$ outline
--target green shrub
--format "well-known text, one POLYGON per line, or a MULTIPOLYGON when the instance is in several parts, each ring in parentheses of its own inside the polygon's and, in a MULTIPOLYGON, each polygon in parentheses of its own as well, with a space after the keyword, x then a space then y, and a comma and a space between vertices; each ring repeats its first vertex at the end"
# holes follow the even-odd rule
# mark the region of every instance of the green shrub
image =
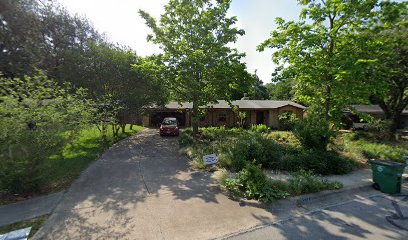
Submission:
POLYGON ((318 174, 326 175, 337 174, 343 174, 348 173, 355 169, 357 165, 356 162, 351 159, 342 156, 337 153, 332 151, 310 150, 298 150, 295 152, 289 152, 284 154, 279 162, 277 169, 287 171, 294 172, 302 169, 306 170, 310 170, 318 174))
POLYGON ((296 138, 292 132, 286 131, 273 131, 269 133, 267 137, 277 142, 282 143, 289 144, 295 146, 300 144, 298 139, 296 138))
POLYGON ((329 122, 322 118, 318 118, 314 116, 309 116, 303 120, 297 121, 293 129, 293 133, 300 142, 302 146, 306 149, 311 149, 326 150, 328 144, 333 142, 335 136, 335 132, 331 128, 329 122))
POLYGON ((394 138, 394 137, 390 130, 392 127, 392 121, 389 120, 377 119, 374 118, 369 121, 370 122, 364 126, 365 130, 371 137, 376 139, 377 140, 389 140, 394 138))
MULTIPOLYGON (((311 170, 318 174, 326 175, 331 174, 340 174, 347 173, 354 169, 356 165, 354 161, 339 154, 337 152, 312 149, 305 149, 298 146, 299 142, 297 140, 293 140, 297 144, 279 144, 271 138, 270 134, 267 135, 256 132, 252 132, 235 129, 215 128, 202 128, 200 139, 195 140, 190 135, 185 137, 183 132, 180 137, 180 145, 186 145, 185 151, 192 160, 192 167, 199 169, 207 169, 202 161, 202 156, 213 153, 217 154, 219 161, 218 166, 235 171, 240 171, 245 167, 247 163, 254 160, 264 168, 271 169, 289 171, 297 171, 301 169, 311 170)), ((294 137, 290 133, 282 132, 288 135, 294 137)))
POLYGON ((338 182, 331 182, 326 179, 320 178, 314 175, 312 171, 301 170, 294 173, 289 180, 289 186, 290 190, 293 195, 298 195, 312 193, 324 190, 328 190, 339 189, 343 187, 342 183, 338 182))
POLYGON ((67 86, 59 86, 55 81, 48 79, 44 74, 38 74, 37 76, 11 79, 0 78, 0 191, 11 193, 21 193, 29 191, 37 191, 40 187, 39 171, 38 167, 52 155, 61 151, 65 144, 72 142, 82 128, 91 123, 95 109, 92 102, 86 98, 86 92, 82 89, 75 90, 67 86))
POLYGON ((280 113, 278 120, 279 118, 279 128, 282 130, 289 131, 287 130, 292 130, 295 124, 298 120, 296 114, 289 112, 285 112, 281 114, 280 113))
POLYGON ((373 159, 387 160, 399 162, 404 162, 403 157, 408 155, 408 146, 405 144, 400 144, 396 142, 379 141, 379 139, 368 133, 352 133, 350 134, 343 134, 344 143, 344 147, 346 151, 350 152, 356 156, 365 159, 373 159))
POLYGON ((242 136, 239 140, 229 143, 228 153, 226 157, 229 158, 232 165, 228 166, 238 171, 242 169, 248 161, 251 161, 252 159, 256 159, 256 163, 261 165, 266 168, 274 168, 278 167, 281 156, 287 152, 293 152, 292 147, 283 145, 277 144, 273 141, 257 133, 257 134, 242 136))
POLYGON ((223 182, 226 188, 232 195, 242 197, 249 199, 256 199, 262 202, 270 202, 276 199, 286 198, 289 194, 276 186, 283 186, 278 184, 274 181, 270 181, 262 170, 260 166, 252 163, 247 163, 243 169, 234 177, 224 179, 223 182))
POLYGON ((259 125, 254 124, 252 126, 251 124, 250 131, 260 133, 268 133, 270 129, 264 124, 257 124, 259 125))
POLYGON ((192 133, 192 129, 190 128, 183 130, 178 138, 179 145, 182 147, 184 147, 191 146, 194 142, 194 138, 192 133))

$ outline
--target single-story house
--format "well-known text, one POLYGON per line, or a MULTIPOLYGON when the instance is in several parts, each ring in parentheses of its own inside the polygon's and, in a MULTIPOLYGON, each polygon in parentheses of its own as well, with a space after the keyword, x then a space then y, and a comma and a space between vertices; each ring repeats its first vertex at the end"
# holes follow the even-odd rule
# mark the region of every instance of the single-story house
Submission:
MULTIPOLYGON (((384 112, 379 105, 350 105, 350 108, 351 108, 357 112, 366 114, 370 115, 375 118, 382 119, 386 118, 384 112)), ((400 121, 397 127, 399 129, 408 129, 408 109, 406 109, 402 112, 400 121)), ((350 109, 344 111, 345 114, 350 117, 353 121, 353 125, 363 124, 365 123, 360 123, 359 118, 354 115, 350 109)))
MULTIPOLYGON (((299 118, 303 118, 305 106, 289 101, 261 100, 253 100, 244 99, 240 100, 232 101, 231 104, 238 107, 240 112, 245 112, 247 117, 245 122, 247 127, 253 124, 264 124, 273 128, 279 128, 280 124, 279 119, 279 115, 286 112, 294 113, 299 118)), ((163 107, 152 107, 145 109, 145 113, 143 116, 143 126, 148 127, 154 127, 159 126, 164 117, 176 117, 181 125, 187 127, 191 126, 191 115, 192 103, 186 102, 180 104, 176 102, 171 102, 163 107)), ((205 107, 205 115, 200 121, 199 126, 205 127, 212 126, 221 126, 232 127, 236 126, 239 119, 238 113, 232 110, 231 105, 227 102, 223 100, 220 100, 216 103, 205 107)))

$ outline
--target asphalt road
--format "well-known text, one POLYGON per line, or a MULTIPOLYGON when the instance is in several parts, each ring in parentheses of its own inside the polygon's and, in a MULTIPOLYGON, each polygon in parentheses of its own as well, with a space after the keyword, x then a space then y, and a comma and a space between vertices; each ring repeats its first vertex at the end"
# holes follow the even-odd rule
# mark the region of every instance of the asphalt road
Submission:
POLYGON ((272 239, 276 240, 281 239, 377 239, 408 239, 408 194, 402 194, 398 196, 391 196, 380 193, 379 194, 367 197, 358 198, 345 202, 334 205, 296 217, 292 217, 281 221, 246 232, 239 233, 234 236, 227 238, 231 240, 256 239, 261 239, 263 240, 272 239))

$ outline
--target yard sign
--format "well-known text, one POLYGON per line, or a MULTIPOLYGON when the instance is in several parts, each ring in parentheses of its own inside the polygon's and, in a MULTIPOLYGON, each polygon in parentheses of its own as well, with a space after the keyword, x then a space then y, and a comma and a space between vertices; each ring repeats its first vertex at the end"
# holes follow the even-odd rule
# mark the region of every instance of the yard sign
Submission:
POLYGON ((209 154, 211 155, 207 155, 203 156, 203 160, 205 165, 209 165, 217 163, 218 161, 216 154, 209 154))

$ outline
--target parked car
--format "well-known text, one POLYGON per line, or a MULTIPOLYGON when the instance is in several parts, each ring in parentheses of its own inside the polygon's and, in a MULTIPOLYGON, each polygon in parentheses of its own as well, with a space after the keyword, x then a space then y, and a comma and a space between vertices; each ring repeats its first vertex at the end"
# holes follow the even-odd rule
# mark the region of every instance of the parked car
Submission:
POLYGON ((179 134, 178 121, 176 118, 172 117, 167 117, 165 118, 164 118, 160 126, 160 136, 170 135, 174 136, 178 136, 179 134))

